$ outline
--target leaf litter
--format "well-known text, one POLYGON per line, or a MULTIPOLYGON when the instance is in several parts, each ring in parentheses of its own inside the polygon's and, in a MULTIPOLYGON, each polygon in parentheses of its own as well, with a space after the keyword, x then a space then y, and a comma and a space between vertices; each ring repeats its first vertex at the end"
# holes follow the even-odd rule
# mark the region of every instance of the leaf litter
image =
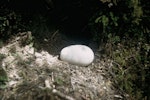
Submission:
MULTIPOLYGON (((27 44, 23 46, 19 45, 22 43, 22 39, 20 39, 16 41, 11 41, 2 47, 0 49, 0 54, 5 56, 1 61, 1 66, 5 71, 6 72, 8 77, 8 81, 6 83, 6 88, 4 89, 0 89, 0 99, 3 100, 119 100, 123 99, 123 98, 116 90, 112 83, 111 78, 108 73, 112 66, 112 61, 108 59, 104 59, 99 56, 95 56, 95 58, 94 62, 90 65, 86 67, 68 64, 69 63, 61 61, 58 59, 58 55, 53 55, 48 52, 49 51, 43 50, 37 51, 33 45, 32 43, 27 44)), ((52 49, 53 44, 52 41, 50 47, 46 47, 52 49)), ((58 49, 60 50, 62 46, 63 42, 60 43, 61 47, 58 49)), ((96 55, 100 55, 99 53, 95 52, 96 55)))

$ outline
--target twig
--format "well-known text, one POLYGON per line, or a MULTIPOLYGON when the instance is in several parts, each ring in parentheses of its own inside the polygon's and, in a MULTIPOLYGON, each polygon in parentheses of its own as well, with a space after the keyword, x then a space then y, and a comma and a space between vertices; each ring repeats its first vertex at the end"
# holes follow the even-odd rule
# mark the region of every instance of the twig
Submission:
POLYGON ((45 80, 45 84, 46 88, 50 89, 50 91, 52 89, 52 91, 52 93, 66 100, 75 100, 75 99, 71 97, 66 95, 63 93, 62 93, 59 91, 55 89, 54 88, 53 90, 51 86, 50 87, 50 83, 49 80, 45 80))
POLYGON ((52 34, 51 39, 52 41, 55 36, 59 31, 60 30, 57 30, 52 34))
POLYGON ((75 100, 75 99, 71 97, 66 95, 55 89, 53 89, 52 92, 53 93, 62 98, 66 100, 75 100))

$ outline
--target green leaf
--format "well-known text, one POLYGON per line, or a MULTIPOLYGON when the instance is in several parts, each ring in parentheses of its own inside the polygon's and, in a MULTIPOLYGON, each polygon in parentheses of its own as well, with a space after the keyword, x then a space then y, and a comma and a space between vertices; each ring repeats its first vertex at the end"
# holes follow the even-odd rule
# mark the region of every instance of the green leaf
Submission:
POLYGON ((96 17, 95 23, 99 23, 101 18, 102 17, 98 17, 97 19, 96 17))
POLYGON ((104 16, 103 14, 102 19, 103 26, 107 26, 109 22, 109 20, 107 16, 105 14, 104 16))
POLYGON ((0 66, 0 82, 4 82, 8 81, 8 79, 6 71, 0 66))

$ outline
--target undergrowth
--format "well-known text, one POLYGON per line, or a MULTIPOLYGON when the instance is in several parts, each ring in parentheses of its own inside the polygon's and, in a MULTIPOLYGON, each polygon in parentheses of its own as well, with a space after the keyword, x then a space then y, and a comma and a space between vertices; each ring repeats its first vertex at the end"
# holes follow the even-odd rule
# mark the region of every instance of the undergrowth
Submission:
POLYGON ((108 5, 103 8, 101 6, 101 9, 92 17, 90 22, 89 25, 91 28, 91 32, 95 33, 94 34, 94 40, 98 42, 99 43, 99 47, 104 47, 105 54, 114 61, 114 65, 112 69, 111 75, 114 82, 114 84, 118 90, 123 92, 128 95, 124 95, 124 97, 126 97, 130 100, 149 100, 150 98, 149 94, 150 92, 149 84, 148 84, 150 73, 149 71, 150 67, 150 44, 149 37, 150 39, 149 31, 150 31, 148 23, 149 23, 149 12, 147 8, 148 4, 143 2, 140 0, 129 0, 125 1, 117 0, 119 1, 114 0, 110 1, 104 0, 100 0, 104 5, 108 5))
POLYGON ((150 72, 149 73, 150 66, 150 62, 149 64, 150 58, 150 45, 145 42, 146 41, 142 39, 140 40, 135 40, 127 38, 123 40, 123 39, 118 43, 114 41, 116 37, 111 37, 108 41, 108 42, 105 49, 109 49, 110 50, 105 53, 114 61, 113 64, 115 66, 113 66, 111 74, 113 78, 114 84, 119 90, 125 93, 127 93, 126 97, 131 100, 147 100, 150 98, 148 93, 150 92, 149 84, 148 84, 150 72))

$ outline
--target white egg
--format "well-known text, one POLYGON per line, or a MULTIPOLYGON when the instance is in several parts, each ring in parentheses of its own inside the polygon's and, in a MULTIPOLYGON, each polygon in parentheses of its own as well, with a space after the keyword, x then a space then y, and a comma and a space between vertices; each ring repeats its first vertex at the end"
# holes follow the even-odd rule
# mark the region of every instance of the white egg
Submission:
POLYGON ((72 45, 67 47, 66 47, 61 50, 60 55, 60 59, 63 61, 65 61, 69 63, 83 66, 86 66, 92 63, 94 59, 94 53, 91 48, 87 47, 89 46, 81 45, 72 45))

